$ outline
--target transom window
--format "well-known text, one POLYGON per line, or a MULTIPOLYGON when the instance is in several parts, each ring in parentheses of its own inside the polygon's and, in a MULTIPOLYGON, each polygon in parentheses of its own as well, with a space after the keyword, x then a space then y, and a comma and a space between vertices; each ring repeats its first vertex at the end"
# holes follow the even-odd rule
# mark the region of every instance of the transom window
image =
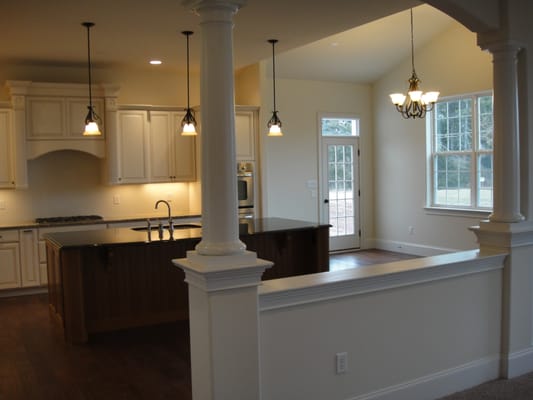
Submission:
POLYGON ((359 136, 359 120, 352 118, 343 118, 325 117, 321 117, 321 136, 359 136))
POLYGON ((429 207, 483 210, 488 210, 492 208, 493 200, 493 102, 491 93, 477 94, 443 99, 436 103, 434 110, 430 114, 428 134, 430 141, 428 158, 429 168, 428 185, 429 207))

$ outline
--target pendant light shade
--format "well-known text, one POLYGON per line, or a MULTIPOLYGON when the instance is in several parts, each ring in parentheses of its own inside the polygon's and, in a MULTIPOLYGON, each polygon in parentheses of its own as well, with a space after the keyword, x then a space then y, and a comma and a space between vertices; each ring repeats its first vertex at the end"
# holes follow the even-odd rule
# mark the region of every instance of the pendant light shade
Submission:
POLYGON ((390 94, 391 101, 395 105, 397 110, 405 119, 414 118, 424 118, 427 112, 432 110, 434 105, 438 101, 439 92, 431 92, 423 93, 419 88, 420 81, 416 73, 414 63, 414 48, 413 25, 413 9, 410 10, 411 30, 411 50, 412 74, 409 80, 409 87, 407 95, 399 93, 390 94))
POLYGON ((268 136, 283 136, 281 128, 282 124, 277 114, 278 112, 276 108, 276 90, 275 67, 275 44, 279 41, 276 39, 271 39, 267 41, 272 44, 272 54, 273 76, 273 109, 272 116, 268 122, 268 127, 269 129, 268 136))
POLYGON ((90 39, 90 28, 94 26, 94 23, 90 22, 83 22, 81 25, 86 27, 87 31, 87 45, 88 75, 89 97, 88 113, 85 119, 85 131, 83 132, 83 136, 99 136, 102 134, 97 123, 102 121, 99 116, 95 113, 92 102, 92 90, 91 67, 91 62, 90 39))
POLYGON ((187 104, 186 113, 181 123, 182 130, 181 135, 186 136, 196 136, 197 134, 196 129, 197 123, 194 116, 194 111, 190 108, 189 83, 189 36, 194 33, 191 31, 185 31, 181 32, 186 36, 187 60, 187 104))

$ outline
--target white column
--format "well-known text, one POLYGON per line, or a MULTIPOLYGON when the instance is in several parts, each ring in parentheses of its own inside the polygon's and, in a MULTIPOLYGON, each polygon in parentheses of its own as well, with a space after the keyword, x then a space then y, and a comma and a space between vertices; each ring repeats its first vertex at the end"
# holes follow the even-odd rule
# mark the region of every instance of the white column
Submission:
POLYGON ((258 290, 264 270, 273 263, 256 258, 255 253, 249 252, 231 256, 203 256, 193 252, 189 252, 187 258, 173 261, 184 270, 189 288, 192 393, 194 400, 233 400, 237 399, 260 400, 259 322, 258 307, 258 290))
POLYGON ((232 400, 237 399, 260 400, 260 392, 258 288, 264 270, 273 264, 268 261, 258 259, 254 252, 246 251, 245 246, 239 239, 236 161, 235 145, 233 46, 232 42, 233 14, 244 4, 244 0, 186 0, 183 5, 194 10, 201 18, 202 42, 200 111, 202 128, 202 240, 193 251, 187 252, 187 258, 172 261, 184 270, 189 288, 189 311, 190 324, 192 391, 194 400, 232 400))
POLYGON ((487 47, 493 55, 493 79, 494 101, 493 111, 494 119, 494 133, 493 152, 494 156, 493 171, 493 184, 494 192, 493 212, 489 218, 491 222, 499 222, 510 223, 522 221, 524 218, 520 211, 520 173, 518 115, 517 66, 517 54, 520 47, 510 41, 503 41, 487 47))
POLYGON ((233 45, 233 16, 244 3, 244 0, 193 0, 184 2, 184 5, 194 10, 201 17, 202 56, 201 60, 200 103, 202 146, 202 239, 196 248, 199 254, 208 255, 224 255, 244 252, 246 246, 239 240, 235 137, 233 45))

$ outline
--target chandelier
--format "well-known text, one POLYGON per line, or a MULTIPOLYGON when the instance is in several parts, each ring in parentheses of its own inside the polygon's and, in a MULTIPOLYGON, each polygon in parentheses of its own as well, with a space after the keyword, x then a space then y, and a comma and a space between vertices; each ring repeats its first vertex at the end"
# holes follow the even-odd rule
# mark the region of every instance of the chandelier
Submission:
POLYGON ((435 91, 424 93, 419 89, 419 85, 420 81, 416 73, 414 63, 414 50, 413 27, 413 11, 411 7, 410 11, 411 31, 411 54, 412 74, 409 80, 409 87, 407 96, 401 93, 390 94, 390 97, 397 110, 406 119, 413 118, 424 118, 427 112, 432 110, 435 103, 438 99, 439 93, 435 91))

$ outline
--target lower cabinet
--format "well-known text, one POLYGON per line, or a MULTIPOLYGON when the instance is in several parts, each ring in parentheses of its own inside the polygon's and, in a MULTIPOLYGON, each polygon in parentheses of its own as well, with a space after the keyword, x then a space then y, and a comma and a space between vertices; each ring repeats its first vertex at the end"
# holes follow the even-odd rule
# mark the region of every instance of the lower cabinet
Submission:
POLYGON ((19 253, 18 230, 7 230, 3 231, 0 231, 0 289, 7 289, 20 287, 21 280, 20 277, 20 258, 19 253))
POLYGON ((37 243, 37 235, 35 229, 25 229, 23 230, 6 230, 0 231, 0 289, 8 289, 38 286, 47 282, 41 282, 39 269, 37 243))
POLYGON ((38 245, 37 236, 37 229, 25 229, 19 231, 20 239, 20 260, 21 282, 21 287, 29 287, 47 284, 46 275, 41 276, 39 265, 38 245))

